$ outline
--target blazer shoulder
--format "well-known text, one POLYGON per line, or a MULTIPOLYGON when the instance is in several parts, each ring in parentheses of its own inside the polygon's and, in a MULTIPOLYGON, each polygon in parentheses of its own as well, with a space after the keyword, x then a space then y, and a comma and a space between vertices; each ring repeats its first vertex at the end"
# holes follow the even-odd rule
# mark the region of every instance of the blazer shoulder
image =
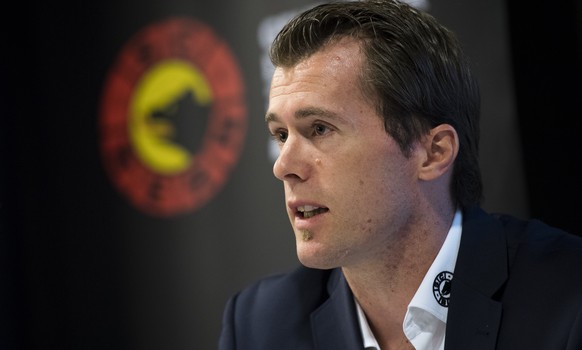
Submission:
POLYGON ((539 285, 543 281, 557 289, 563 289, 575 295, 582 306, 582 280, 579 276, 582 265, 582 237, 549 225, 537 219, 523 220, 504 215, 498 217, 504 228, 507 242, 510 273, 514 275, 528 276, 537 283, 538 287, 531 286, 539 289, 539 285))
POLYGON ((499 214, 493 215, 500 221, 505 231, 509 246, 526 245, 534 247, 542 248, 546 250, 563 250, 566 252, 570 251, 579 255, 582 261, 582 237, 550 225, 537 219, 524 220, 509 215, 499 214))
POLYGON ((227 303, 223 317, 223 327, 219 342, 219 349, 306 349, 311 348, 312 337, 310 317, 311 313, 328 299, 327 285, 333 270, 319 270, 306 268, 301 266, 291 272, 272 275, 258 280, 231 297, 227 303))
POLYGON ((313 269, 300 266, 290 272, 275 274, 258 280, 242 290, 236 296, 236 300, 237 308, 246 310, 244 312, 260 318, 283 313, 287 313, 296 310, 303 312, 305 315, 295 315, 299 317, 304 317, 319 306, 328 298, 327 285, 329 281, 332 270, 325 270, 313 269))

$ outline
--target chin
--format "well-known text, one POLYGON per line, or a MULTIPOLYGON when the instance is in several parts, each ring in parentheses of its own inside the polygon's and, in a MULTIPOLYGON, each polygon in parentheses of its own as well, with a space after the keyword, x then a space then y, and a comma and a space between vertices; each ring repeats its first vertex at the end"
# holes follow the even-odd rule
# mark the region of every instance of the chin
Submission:
POLYGON ((320 250, 322 249, 317 249, 316 244, 303 242, 298 242, 297 251, 297 255, 299 260, 301 264, 309 268, 320 269, 329 269, 334 268, 338 266, 336 262, 331 261, 327 258, 325 253, 320 250))
POLYGON ((299 258, 300 261, 302 265, 308 268, 315 269, 319 269, 324 270, 333 268, 335 266, 324 264, 310 260, 306 260, 299 258))

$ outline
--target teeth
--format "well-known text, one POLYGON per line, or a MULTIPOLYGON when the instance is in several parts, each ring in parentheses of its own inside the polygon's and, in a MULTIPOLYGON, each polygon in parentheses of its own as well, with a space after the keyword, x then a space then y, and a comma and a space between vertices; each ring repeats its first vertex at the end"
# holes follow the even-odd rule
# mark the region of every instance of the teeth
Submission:
POLYGON ((309 205, 304 205, 306 206, 299 206, 297 209, 298 212, 301 213, 304 218, 310 218, 325 211, 326 210, 325 208, 317 207, 309 205))
POLYGON ((318 209, 319 208, 314 206, 308 205, 304 205, 306 206, 300 206, 296 209, 300 212, 308 212, 312 211, 316 209, 318 209))
POLYGON ((307 211, 309 212, 304 212, 303 215, 304 218, 310 218, 314 216, 315 216, 316 212, 317 211, 307 211))

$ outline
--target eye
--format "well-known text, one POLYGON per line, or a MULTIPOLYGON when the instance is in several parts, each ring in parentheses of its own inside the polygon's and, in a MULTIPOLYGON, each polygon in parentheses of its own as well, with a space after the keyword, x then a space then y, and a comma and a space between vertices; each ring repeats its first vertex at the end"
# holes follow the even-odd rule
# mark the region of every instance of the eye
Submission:
POLYGON ((273 139, 280 143, 284 143, 287 139, 288 137, 288 133, 284 130, 276 130, 271 134, 273 138, 273 139))
POLYGON ((314 124, 313 128, 315 136, 316 135, 321 136, 326 134, 330 129, 329 127, 323 124, 314 124))

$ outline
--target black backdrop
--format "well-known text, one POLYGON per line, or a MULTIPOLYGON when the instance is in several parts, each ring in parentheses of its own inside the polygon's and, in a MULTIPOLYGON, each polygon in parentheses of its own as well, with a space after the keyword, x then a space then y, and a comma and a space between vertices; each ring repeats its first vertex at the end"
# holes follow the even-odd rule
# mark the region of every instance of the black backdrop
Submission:
POLYGON ((582 210, 580 195, 582 191, 582 154, 577 151, 579 144, 578 125, 582 116, 580 105, 582 98, 582 2, 577 0, 564 0, 558 1, 538 0, 527 6, 509 0, 508 5, 512 59, 516 88, 515 92, 521 137, 524 148, 523 157, 525 166, 530 215, 577 234, 582 234, 578 218, 582 210))
MULTIPOLYGON (((1 119, 0 138, 0 289, 0 349, 215 349, 222 309, 228 296, 259 276, 291 268, 296 262, 291 232, 284 211, 281 185, 272 177, 268 139, 263 123, 265 94, 270 69, 264 62, 264 46, 283 21, 311 1, 162 1, 150 0, 61 4, 21 2, 4 12, 0 91, 1 119), (100 119, 107 76, 125 44, 142 29, 162 20, 177 17, 194 19, 210 27, 227 46, 238 64, 244 87, 247 128, 238 159, 220 190, 200 208, 166 216, 153 215, 135 206, 114 184, 104 165, 100 119)), ((457 32, 465 45, 481 81, 483 98, 482 159, 487 210, 509 212, 522 217, 536 216, 580 234, 573 220, 582 208, 578 199, 581 155, 576 152, 575 123, 579 117, 581 54, 580 8, 574 0, 529 4, 527 9, 501 0, 456 1, 435 0, 419 3, 457 32)))

